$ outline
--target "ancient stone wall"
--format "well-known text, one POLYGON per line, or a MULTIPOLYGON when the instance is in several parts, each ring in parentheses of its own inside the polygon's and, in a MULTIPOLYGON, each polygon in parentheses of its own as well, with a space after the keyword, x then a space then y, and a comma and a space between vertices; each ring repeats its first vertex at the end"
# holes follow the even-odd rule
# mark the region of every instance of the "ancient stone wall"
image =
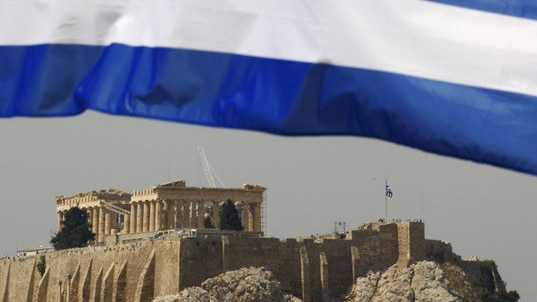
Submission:
POLYGON ((398 228, 396 224, 384 224, 379 226, 379 234, 380 240, 383 244, 380 251, 381 262, 384 265, 388 265, 396 262, 398 258, 399 254, 398 249, 398 228))
POLYGON ((38 280, 36 274, 40 275, 35 271, 36 257, 19 257, 14 259, 5 258, 0 261, 0 297, 1 301, 31 301, 33 291, 31 288, 38 280))
POLYGON ((461 258, 453 252, 451 244, 440 240, 434 240, 426 239, 425 242, 426 259, 436 261, 440 263, 446 262, 448 261, 452 262, 461 261, 461 258))
POLYGON ((71 302, 78 301, 151 301, 154 296, 177 293, 179 289, 178 278, 179 266, 177 254, 179 244, 178 240, 164 240, 156 242, 147 241, 140 243, 134 243, 111 247, 91 247, 80 249, 71 249, 48 254, 20 257, 13 260, 0 260, 0 300, 5 301, 63 301, 69 296, 71 302), (36 268, 36 263, 41 256, 45 257, 47 271, 42 277, 36 268))
POLYGON ((6 301, 150 301, 156 296, 173 294, 186 287, 199 285, 204 280, 229 270, 252 266, 262 266, 271 271, 280 282, 284 291, 301 297, 306 301, 327 300, 327 297, 342 297, 352 285, 357 276, 363 276, 370 270, 382 270, 402 260, 424 258, 426 248, 422 223, 407 223, 405 224, 381 224, 369 229, 362 229, 349 232, 345 238, 330 239, 314 238, 299 239, 251 238, 236 236, 181 238, 173 237, 156 240, 148 240, 120 245, 67 250, 45 254, 46 270, 42 277, 35 266, 41 255, 22 257, 11 260, 0 260, 0 300, 6 301))
MULTIPOLYGON (((399 256, 398 247, 398 228, 396 224, 384 224, 373 229, 353 230, 348 239, 292 239, 280 240, 273 238, 250 238, 232 237, 212 238, 194 238, 182 240, 180 250, 180 288, 198 285, 205 279, 226 271, 248 266, 262 266, 270 270, 281 283, 283 290, 297 296, 309 295, 314 298, 319 298, 327 295, 335 297, 344 295, 358 275, 364 275, 370 270, 378 270, 385 269, 398 261, 399 256)), ((405 229, 407 240, 416 239, 419 245, 423 240, 417 237, 421 232, 411 232, 410 222, 405 229)), ((408 255, 412 243, 404 243, 408 255)), ((412 250, 413 255, 421 252, 412 250)), ((422 250, 425 244, 420 244, 422 250)))
POLYGON ((406 267, 410 262, 420 261, 425 259, 425 248, 424 227, 423 223, 417 222, 404 222, 400 223, 397 223, 398 233, 398 250, 399 254, 398 261, 398 265, 401 267, 406 267))

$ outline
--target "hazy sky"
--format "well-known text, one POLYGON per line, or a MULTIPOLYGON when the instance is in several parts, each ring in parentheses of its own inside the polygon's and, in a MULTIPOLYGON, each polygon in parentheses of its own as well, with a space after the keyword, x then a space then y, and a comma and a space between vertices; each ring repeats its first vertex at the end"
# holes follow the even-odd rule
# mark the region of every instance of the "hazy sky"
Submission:
POLYGON ((376 140, 356 137, 283 137, 254 132, 212 128, 126 117, 114 117, 93 112, 89 112, 76 117, 31 119, 27 118, 0 119, 2 206, 0 213, 0 256, 14 255, 16 250, 47 244, 56 227, 55 195, 70 195, 86 191, 113 188, 129 192, 177 179, 186 179, 187 185, 200 186, 207 185, 196 147, 202 145, 211 164, 227 187, 241 187, 243 183, 259 184, 267 187, 267 237, 292 237, 331 232, 335 221, 344 221, 350 229, 384 216, 384 181, 386 177, 394 193, 388 207, 388 218, 420 218, 425 221, 426 237, 451 242, 455 252, 465 258, 475 255, 483 259, 494 259, 509 289, 517 290, 522 296, 521 301, 532 301, 537 295, 536 277, 537 261, 536 177, 471 162, 438 156, 376 140))

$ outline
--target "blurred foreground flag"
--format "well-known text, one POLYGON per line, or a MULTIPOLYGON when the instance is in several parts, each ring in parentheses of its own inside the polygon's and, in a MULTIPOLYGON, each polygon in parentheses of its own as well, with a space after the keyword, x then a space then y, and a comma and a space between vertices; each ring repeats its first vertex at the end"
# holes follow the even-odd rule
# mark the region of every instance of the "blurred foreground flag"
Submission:
POLYGON ((537 9, 534 0, 464 0, 426 1, 404 0, 153 0, 1 0, 0 5, 0 116, 62 116, 78 114, 88 109, 109 113, 223 127, 247 129, 285 135, 354 135, 377 138, 435 153, 487 163, 537 175, 537 9))

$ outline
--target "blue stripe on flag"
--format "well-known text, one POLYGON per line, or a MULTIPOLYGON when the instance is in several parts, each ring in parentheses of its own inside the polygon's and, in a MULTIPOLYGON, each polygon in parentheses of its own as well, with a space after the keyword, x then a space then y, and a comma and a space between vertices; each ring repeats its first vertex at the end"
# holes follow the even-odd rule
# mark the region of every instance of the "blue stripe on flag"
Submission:
POLYGON ((487 163, 520 171, 537 174, 537 122, 537 97, 454 84, 384 72, 322 64, 316 64, 210 52, 162 48, 134 47, 116 44, 107 47, 66 45, 44 45, 25 47, 0 47, 0 116, 73 115, 88 108, 112 114, 129 115, 215 126, 256 130, 285 135, 358 135, 378 138, 436 153, 487 163))
POLYGON ((473 0, 470 1, 466 0, 429 0, 429 1, 453 5, 473 9, 506 15, 531 19, 537 19, 537 2, 534 0, 473 0))

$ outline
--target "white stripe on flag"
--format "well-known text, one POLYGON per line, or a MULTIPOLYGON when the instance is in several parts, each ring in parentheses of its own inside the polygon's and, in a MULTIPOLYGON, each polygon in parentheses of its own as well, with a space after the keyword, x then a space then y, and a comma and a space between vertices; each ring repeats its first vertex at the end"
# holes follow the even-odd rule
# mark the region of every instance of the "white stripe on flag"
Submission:
POLYGON ((4 0, 0 13, 0 26, 10 29, 0 34, 0 45, 25 45, 55 43, 95 45, 107 45, 111 43, 193 49, 308 62, 322 62, 337 65, 385 71, 454 83, 532 95, 537 94, 537 21, 467 9, 424 1, 406 0, 357 0, 305 1, 272 0, 256 1, 248 0, 190 1, 184 0, 134 1, 114 0, 106 1, 84 0, 80 1, 62 0, 34 1, 4 0))

